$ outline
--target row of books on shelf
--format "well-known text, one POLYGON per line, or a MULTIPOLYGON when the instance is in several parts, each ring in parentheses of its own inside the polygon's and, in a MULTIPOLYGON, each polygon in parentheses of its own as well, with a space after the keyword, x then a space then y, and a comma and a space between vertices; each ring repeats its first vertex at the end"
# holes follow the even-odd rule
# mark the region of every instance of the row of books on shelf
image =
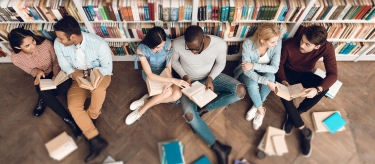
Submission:
POLYGON ((73 16, 78 21, 83 21, 79 13, 72 0, 57 0, 53 1, 47 0, 40 0, 30 1, 22 0, 24 1, 8 0, 0 0, 0 22, 12 21, 15 22, 24 22, 37 21, 52 22, 56 21, 62 18, 63 16, 68 15, 73 16))
POLYGON ((85 0, 82 7, 86 15, 90 21, 106 21, 110 20, 115 21, 176 21, 191 20, 192 10, 192 0, 127 0, 114 0, 107 2, 99 0, 91 1, 93 0, 85 0))
POLYGON ((186 28, 190 25, 186 23, 170 22, 156 22, 154 23, 141 23, 143 24, 138 23, 134 24, 120 23, 94 23, 93 26, 95 33, 103 38, 118 38, 139 39, 143 39, 149 29, 155 26, 158 26, 163 28, 169 38, 173 39, 183 35, 186 29, 186 28))
MULTIPOLYGON (((140 42, 109 42, 108 44, 112 52, 112 55, 115 56, 121 56, 132 55, 136 54, 136 50, 139 43, 140 42)), ((228 55, 234 55, 239 54, 242 48, 242 42, 228 42, 227 45, 228 45, 227 52, 228 55)))
MULTIPOLYGON (((35 34, 36 35, 43 36, 48 39, 52 41, 54 41, 56 38, 57 37, 53 28, 54 23, 41 23, 37 24, 31 23, 13 23, 11 24, 0 24, 0 41, 8 41, 8 37, 7 37, 10 31, 15 28, 23 28, 29 30, 35 34)), ((87 28, 83 25, 85 24, 80 24, 81 28, 81 31, 87 32, 87 28)))
POLYGON ((201 21, 209 20, 218 21, 226 21, 231 22, 249 20, 266 20, 283 21, 287 21, 296 22, 301 16, 306 7, 305 1, 291 0, 267 0, 263 1, 257 0, 204 0, 200 2, 198 10, 198 20, 201 21))
POLYGON ((351 55, 356 54, 369 47, 369 45, 368 43, 358 42, 332 42, 332 46, 333 45, 335 49, 335 53, 341 55, 351 55))
MULTIPOLYGON (((223 38, 241 38, 243 39, 251 37, 255 32, 258 26, 262 25, 258 23, 236 23, 232 22, 230 23, 226 22, 214 23, 199 22, 198 24, 203 30, 205 34, 215 35, 220 37, 223 38)), ((289 35, 289 32, 286 24, 284 23, 279 23, 281 24, 277 24, 281 33, 280 37, 284 39, 289 35)))
POLYGON ((310 10, 304 19, 304 21, 321 20, 375 20, 375 4, 374 0, 367 0, 363 1, 359 0, 344 0, 346 1, 338 0, 316 0, 315 4, 310 10))
MULTIPOLYGON (((330 39, 357 39, 374 40, 375 38, 375 24, 371 24, 365 23, 367 24, 359 23, 355 24, 351 23, 348 24, 344 23, 319 23, 319 25, 324 26, 327 30, 327 38, 330 39)), ((303 23, 298 29, 295 35, 300 36, 305 28, 313 24, 305 23, 303 23)))

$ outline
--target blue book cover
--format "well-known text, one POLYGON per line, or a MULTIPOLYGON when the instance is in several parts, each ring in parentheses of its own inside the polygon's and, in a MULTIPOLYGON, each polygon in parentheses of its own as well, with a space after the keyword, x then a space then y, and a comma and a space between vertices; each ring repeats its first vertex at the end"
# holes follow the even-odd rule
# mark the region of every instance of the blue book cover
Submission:
POLYGON ((346 122, 341 115, 337 112, 336 112, 330 116, 323 121, 323 123, 331 133, 332 134, 333 134, 339 130, 341 128, 346 125, 346 122))
POLYGON ((211 164, 211 163, 206 155, 203 156, 194 162, 192 163, 195 164, 211 164))
POLYGON ((182 153, 180 149, 180 146, 178 141, 173 141, 175 142, 172 142, 164 144, 164 150, 166 158, 167 163, 170 164, 182 164, 184 163, 182 153))

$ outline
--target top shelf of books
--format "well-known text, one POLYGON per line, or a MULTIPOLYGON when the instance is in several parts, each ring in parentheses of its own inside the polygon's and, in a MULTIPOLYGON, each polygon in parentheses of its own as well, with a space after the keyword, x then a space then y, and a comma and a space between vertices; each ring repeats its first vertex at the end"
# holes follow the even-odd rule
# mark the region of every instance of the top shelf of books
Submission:
POLYGON ((83 22, 82 18, 74 4, 71 0, 60 0, 48 1, 44 0, 28 1, 22 0, 24 1, 18 0, 20 1, 14 0, 0 0, 0 23, 4 22, 9 23, 53 23, 60 19, 65 15, 70 15, 76 18, 76 21, 83 22))

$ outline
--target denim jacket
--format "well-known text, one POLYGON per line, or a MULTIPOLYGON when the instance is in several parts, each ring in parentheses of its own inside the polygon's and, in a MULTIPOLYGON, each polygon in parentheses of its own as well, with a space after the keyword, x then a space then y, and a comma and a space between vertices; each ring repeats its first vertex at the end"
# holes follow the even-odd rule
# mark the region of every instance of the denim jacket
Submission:
MULTIPOLYGON (((82 32, 83 38, 81 48, 85 55, 86 59, 86 63, 88 68, 98 68, 102 75, 104 76, 108 75, 112 75, 112 71, 113 67, 111 51, 107 43, 100 37, 94 34, 82 32)), ((58 62, 62 70, 68 75, 74 72, 74 68, 78 68, 76 48, 74 44, 65 47, 65 46, 56 39, 55 39, 54 43, 54 47, 58 60, 58 62)))
POLYGON ((282 41, 279 39, 276 46, 272 48, 268 48, 267 53, 270 59, 270 63, 268 64, 261 64, 257 63, 260 57, 257 45, 250 40, 251 39, 246 39, 243 44, 242 53, 242 59, 239 65, 234 70, 234 78, 237 78, 236 79, 243 73, 251 79, 258 82, 258 83, 265 84, 266 86, 268 78, 260 75, 257 73, 276 73, 278 70, 280 62, 281 50, 282 41), (244 72, 241 67, 241 62, 250 62, 254 64, 253 69, 248 70, 244 72))
POLYGON ((143 44, 139 44, 137 48, 142 51, 144 55, 140 54, 136 54, 134 62, 135 69, 138 69, 138 59, 140 56, 144 56, 146 57, 148 62, 149 62, 150 67, 159 67, 165 63, 165 67, 168 65, 171 59, 172 49, 168 50, 170 45, 171 41, 169 38, 166 38, 165 44, 162 50, 156 53, 155 53, 147 46, 143 44))

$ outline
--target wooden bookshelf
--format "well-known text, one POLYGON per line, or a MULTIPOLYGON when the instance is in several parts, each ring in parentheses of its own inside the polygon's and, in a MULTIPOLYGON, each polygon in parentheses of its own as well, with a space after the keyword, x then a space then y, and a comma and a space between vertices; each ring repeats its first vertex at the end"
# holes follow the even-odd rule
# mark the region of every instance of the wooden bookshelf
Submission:
MULTIPOLYGON (((371 23, 375 23, 375 20, 357 20, 353 19, 349 20, 346 19, 342 20, 314 20, 304 21, 305 18, 311 14, 310 10, 316 6, 314 6, 319 0, 306 0, 304 4, 305 8, 303 11, 298 13, 299 15, 298 19, 294 19, 280 21, 279 17, 276 12, 275 18, 268 20, 259 19, 255 20, 250 19, 242 20, 242 18, 233 22, 235 23, 248 24, 265 23, 269 23, 286 24, 289 34, 287 38, 292 38, 302 23, 343 23, 354 24, 365 23, 363 24, 371 23)), ((361 53, 344 55, 338 54, 336 55, 337 61, 375 61, 375 55, 366 55, 370 50, 374 48, 375 45, 375 40, 361 39, 328 39, 328 41, 333 42, 359 42, 374 43, 371 47, 370 45, 366 50, 361 51, 361 53)), ((84 24, 88 32, 95 33, 94 26, 95 23, 101 23, 105 24, 109 23, 124 23, 130 25, 136 23, 144 24, 145 23, 164 23, 164 21, 157 20, 153 21, 118 21, 108 20, 94 21, 90 21, 85 12, 81 4, 86 1, 76 0, 72 0, 72 1, 77 9, 77 12, 80 14, 82 21, 79 22, 84 24)), ((192 11, 191 20, 185 20, 174 22, 177 23, 189 23, 193 25, 197 25, 199 23, 224 23, 227 21, 213 20, 206 20, 198 21, 198 11, 200 4, 200 0, 192 0, 192 11)), ((105 41, 109 42, 140 42, 142 39, 126 38, 104 38, 105 41)), ((134 57, 130 55, 128 56, 114 56, 113 59, 115 61, 133 61, 134 57)), ((230 37, 223 37, 224 41, 229 42, 242 42, 247 38, 230 37)), ((35 24, 44 23, 53 23, 55 22, 35 21, 31 21, 27 22, 0 22, 0 24, 6 24, 29 23, 35 24)), ((235 55, 228 55, 227 58, 228 61, 233 61, 240 60, 242 54, 237 54, 235 55)), ((0 58, 0 63, 10 62, 9 57, 0 58)), ((0 46, 7 47, 2 45, 7 42, 0 42, 0 46)))

